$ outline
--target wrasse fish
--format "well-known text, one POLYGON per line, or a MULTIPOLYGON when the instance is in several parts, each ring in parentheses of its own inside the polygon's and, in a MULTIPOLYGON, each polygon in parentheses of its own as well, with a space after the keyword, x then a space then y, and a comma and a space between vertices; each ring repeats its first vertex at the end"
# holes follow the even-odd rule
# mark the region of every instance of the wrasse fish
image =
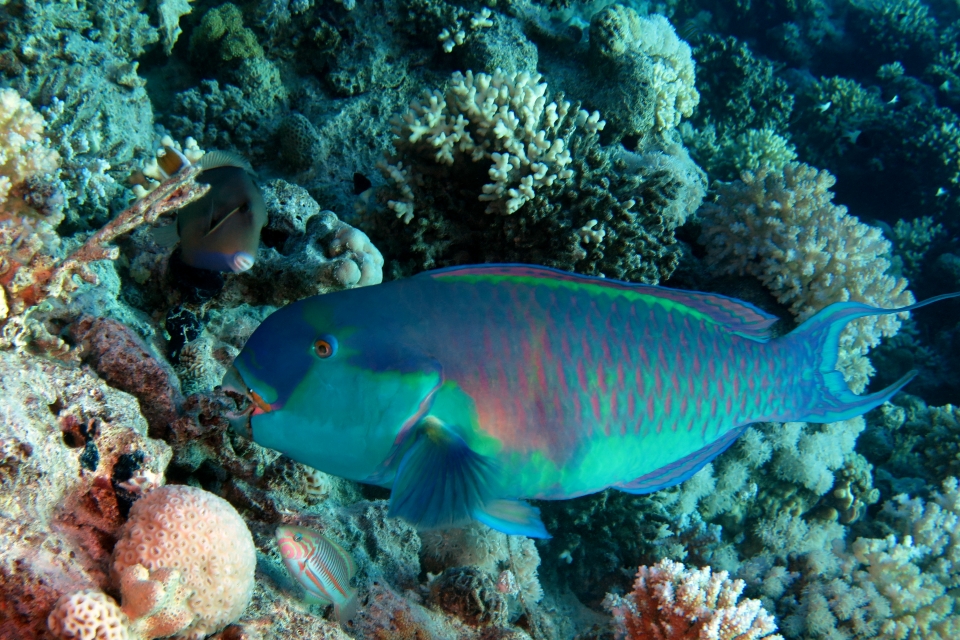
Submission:
POLYGON ((275 534, 280 553, 289 572, 307 592, 309 602, 326 606, 333 603, 335 620, 344 623, 354 617, 357 607, 357 590, 349 585, 356 572, 356 566, 350 554, 339 545, 319 533, 307 528, 296 526, 279 526, 275 534))
POLYGON ((771 339, 769 330, 776 318, 747 303, 719 295, 620 282, 525 265, 479 265, 425 272, 409 279, 307 298, 276 311, 253 333, 223 383, 253 399, 250 412, 232 417, 234 428, 259 443, 327 473, 391 488, 390 513, 423 528, 452 526, 473 518, 505 533, 548 537, 537 510, 522 499, 567 499, 612 487, 631 493, 647 493, 682 482, 731 445, 751 422, 834 422, 860 415, 888 400, 914 376, 914 371, 881 392, 860 396, 851 393, 836 365, 840 332, 849 321, 865 316, 904 312, 957 294, 941 296, 901 309, 880 309, 852 301, 831 304, 787 335, 771 339))
MULTIPOLYGON (((199 183, 211 184, 211 188, 204 196, 180 209, 175 223, 154 229, 153 236, 155 241, 164 246, 172 246, 179 241, 183 263, 191 266, 216 271, 243 272, 253 267, 259 246, 261 230, 268 221, 266 207, 261 193, 251 177, 252 167, 242 158, 229 152, 213 151, 203 155, 199 162, 203 170, 195 180, 199 183)), ((160 169, 164 175, 175 173, 180 167, 177 162, 190 163, 183 155, 173 147, 165 147, 166 154, 160 158, 160 169)))

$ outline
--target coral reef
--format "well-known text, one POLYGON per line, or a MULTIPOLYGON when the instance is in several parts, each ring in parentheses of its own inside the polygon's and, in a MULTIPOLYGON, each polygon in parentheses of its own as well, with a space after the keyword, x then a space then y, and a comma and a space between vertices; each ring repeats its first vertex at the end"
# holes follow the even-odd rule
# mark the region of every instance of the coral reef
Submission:
MULTIPOLYGON (((561 0, 337 0, 44 2, 0 1, 0 456, 0 638, 143 638, 213 631, 223 640, 271 640, 284 637, 564 640, 617 637, 764 637, 774 626, 787 638, 958 638, 956 550, 960 427, 960 302, 944 302, 938 312, 860 321, 845 333, 842 367, 853 389, 875 390, 919 368, 906 394, 862 417, 829 425, 760 423, 684 484, 643 497, 612 491, 538 506, 554 539, 535 543, 482 527, 419 532, 388 516, 387 493, 312 470, 228 432, 227 420, 242 401, 218 388, 226 369, 258 324, 278 307, 299 299, 451 265, 492 261, 542 264, 581 273, 734 295, 781 317, 783 331, 831 302, 850 299, 891 307, 960 289, 960 11, 953 3, 927 0, 679 0, 610 4, 561 0), (149 162, 174 135, 188 157, 207 149, 242 153, 257 170, 269 216, 254 269, 240 275, 200 274, 154 240, 150 227, 202 192, 189 169, 168 179, 149 162), (237 599, 200 619, 191 606, 211 593, 185 564, 135 562, 113 572, 111 564, 163 494, 201 492, 218 495, 204 514, 229 512, 235 533, 218 550, 242 539, 245 574, 237 599), (357 563, 358 617, 344 627, 302 595, 285 571, 273 535, 280 524, 306 526, 340 542, 357 563)), ((187 546, 177 561, 208 552, 187 546)))
POLYGON ((677 141, 636 153, 600 146, 597 133, 604 125, 598 113, 589 114, 566 101, 550 102, 539 75, 496 73, 492 76, 455 73, 446 92, 428 92, 394 123, 396 153, 381 169, 390 183, 376 195, 400 220, 391 224, 372 216, 370 230, 377 242, 395 254, 394 273, 471 262, 533 262, 587 273, 655 283, 671 274, 676 263, 673 232, 699 204, 705 192, 703 176, 677 141), (453 181, 462 186, 455 191, 439 187, 453 181), (403 237, 406 247, 396 242, 403 237))
POLYGON ((193 637, 202 637, 219 630, 239 617, 250 601, 256 561, 253 542, 245 524, 234 508, 223 499, 200 489, 186 486, 167 486, 152 491, 135 503, 124 526, 120 529, 111 571, 112 577, 120 586, 123 611, 132 619, 158 617, 167 619, 148 623, 156 637, 177 634, 193 637), (177 591, 184 602, 178 602, 174 596, 177 591))

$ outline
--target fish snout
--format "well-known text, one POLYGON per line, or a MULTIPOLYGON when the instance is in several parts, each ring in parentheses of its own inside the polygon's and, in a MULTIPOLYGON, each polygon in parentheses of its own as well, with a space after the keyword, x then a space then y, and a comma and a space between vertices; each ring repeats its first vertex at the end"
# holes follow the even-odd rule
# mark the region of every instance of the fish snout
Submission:
POLYGON ((251 402, 243 411, 226 413, 226 417, 232 431, 249 439, 253 439, 251 417, 273 411, 273 407, 258 394, 246 385, 238 369, 232 365, 227 370, 221 383, 221 388, 242 396, 251 402))
POLYGON ((241 252, 243 251, 237 253, 232 257, 230 265, 231 269, 234 273, 241 273, 247 271, 253 267, 255 263, 255 258, 247 252, 241 252))

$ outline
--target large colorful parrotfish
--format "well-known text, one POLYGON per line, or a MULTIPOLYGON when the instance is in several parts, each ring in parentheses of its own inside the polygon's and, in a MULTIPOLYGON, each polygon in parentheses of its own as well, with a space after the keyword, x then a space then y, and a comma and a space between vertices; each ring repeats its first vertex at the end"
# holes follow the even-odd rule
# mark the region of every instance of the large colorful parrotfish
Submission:
POLYGON ((892 311, 854 302, 833 303, 784 337, 770 338, 769 329, 777 319, 749 304, 720 295, 633 284, 522 265, 482 265, 427 272, 405 280, 308 298, 274 312, 252 335, 223 382, 253 399, 250 412, 233 418, 235 427, 262 445, 322 471, 391 489, 390 514, 425 528, 455 525, 473 518, 505 533, 548 537, 537 510, 522 499, 567 499, 612 487, 631 493, 652 492, 684 481, 731 445, 750 423, 761 421, 835 422, 860 415, 886 401, 912 378, 913 372, 881 392, 860 396, 851 393, 836 365, 840 330, 853 318, 911 310, 948 295, 892 311))

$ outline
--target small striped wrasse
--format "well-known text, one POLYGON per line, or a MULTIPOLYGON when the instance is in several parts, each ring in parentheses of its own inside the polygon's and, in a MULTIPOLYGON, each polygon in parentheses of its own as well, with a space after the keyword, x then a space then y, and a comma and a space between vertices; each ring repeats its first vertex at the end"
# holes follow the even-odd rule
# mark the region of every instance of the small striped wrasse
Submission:
POLYGON ((538 512, 523 499, 566 499, 611 488, 644 494, 684 481, 732 444, 751 422, 835 422, 858 416, 885 402, 911 380, 913 372, 887 388, 861 397, 852 393, 836 367, 841 330, 853 319, 909 311, 954 294, 899 309, 881 309, 849 300, 828 306, 786 335, 773 337, 770 330, 777 318, 747 303, 716 294, 618 282, 525 265, 476 265, 427 272, 404 280, 307 298, 274 312, 250 337, 223 384, 251 398, 250 410, 230 418, 235 430, 320 471, 391 488, 390 513, 423 528, 452 526, 474 519, 506 533, 548 537, 538 512))
POLYGON ((357 605, 357 590, 349 585, 357 570, 354 560, 346 550, 321 534, 305 527, 286 525, 277 528, 275 535, 281 556, 289 572, 306 591, 308 595, 307 602, 324 606, 333 603, 335 619, 343 625, 355 616, 357 605))

